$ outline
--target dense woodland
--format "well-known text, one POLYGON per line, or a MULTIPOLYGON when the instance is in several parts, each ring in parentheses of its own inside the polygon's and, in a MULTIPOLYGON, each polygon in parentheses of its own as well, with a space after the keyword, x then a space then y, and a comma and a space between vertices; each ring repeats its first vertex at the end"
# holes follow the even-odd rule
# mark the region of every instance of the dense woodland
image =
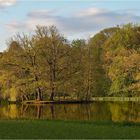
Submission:
POLYGON ((0 98, 13 101, 17 100, 21 101, 26 100, 57 100, 66 99, 89 100, 93 97, 102 96, 140 96, 140 26, 136 25, 128 24, 127 25, 108 28, 101 31, 87 40, 80 39, 69 41, 58 31, 56 27, 37 26, 33 34, 29 36, 25 34, 18 34, 11 39, 10 39, 8 47, 6 51, 0 53, 0 98))

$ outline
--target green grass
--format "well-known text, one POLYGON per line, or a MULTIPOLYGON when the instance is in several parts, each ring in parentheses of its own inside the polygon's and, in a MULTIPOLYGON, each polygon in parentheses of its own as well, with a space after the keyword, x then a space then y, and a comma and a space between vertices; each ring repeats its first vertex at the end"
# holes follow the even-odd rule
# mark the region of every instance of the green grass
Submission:
POLYGON ((130 139, 128 138, 135 139, 140 138, 140 124, 126 123, 122 123, 102 122, 94 122, 66 121, 59 121, 39 120, 0 120, 0 139, 6 138, 5 139, 11 138, 14 139, 27 139, 25 138, 32 139, 42 139, 47 138, 52 139, 56 138, 57 139, 80 139, 99 138, 109 138, 113 139, 116 138, 121 138, 130 139))

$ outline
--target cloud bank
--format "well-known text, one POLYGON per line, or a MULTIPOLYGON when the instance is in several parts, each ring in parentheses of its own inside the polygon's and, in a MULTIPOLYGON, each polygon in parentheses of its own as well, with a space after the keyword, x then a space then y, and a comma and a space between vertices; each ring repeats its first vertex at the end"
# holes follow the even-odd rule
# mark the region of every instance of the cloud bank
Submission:
POLYGON ((140 22, 140 18, 139 16, 128 13, 123 12, 111 11, 107 9, 102 9, 93 7, 91 8, 86 9, 79 11, 75 12, 77 13, 72 13, 71 16, 61 16, 64 14, 58 15, 53 11, 45 10, 47 9, 42 10, 38 10, 30 11, 27 15, 26 20, 23 22, 19 22, 13 21, 10 23, 4 25, 13 32, 14 31, 27 30, 32 30, 34 29, 36 25, 44 25, 48 26, 53 25, 57 26, 58 29, 67 36, 72 37, 84 37, 84 35, 90 35, 102 29, 107 27, 119 25, 128 23, 132 22, 134 23, 138 23, 140 22))

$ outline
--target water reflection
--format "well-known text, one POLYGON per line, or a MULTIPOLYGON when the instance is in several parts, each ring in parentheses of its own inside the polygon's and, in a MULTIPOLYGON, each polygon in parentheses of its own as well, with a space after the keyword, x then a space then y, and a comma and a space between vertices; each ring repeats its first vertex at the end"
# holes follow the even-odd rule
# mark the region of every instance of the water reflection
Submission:
POLYGON ((52 104, 46 105, 17 105, 13 104, 4 106, 0 106, 0 119, 21 119, 25 118, 30 119, 43 119, 70 120, 88 120, 99 121, 104 120, 108 121, 111 120, 115 122, 118 121, 127 121, 140 122, 140 109, 139 107, 140 103, 138 102, 95 102, 91 104, 64 104, 50 105, 52 104))

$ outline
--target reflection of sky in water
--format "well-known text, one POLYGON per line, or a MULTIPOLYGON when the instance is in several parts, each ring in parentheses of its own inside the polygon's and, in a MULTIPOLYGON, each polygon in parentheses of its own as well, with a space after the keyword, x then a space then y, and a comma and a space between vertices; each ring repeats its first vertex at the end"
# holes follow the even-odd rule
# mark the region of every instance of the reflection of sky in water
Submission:
POLYGON ((139 107, 140 103, 136 102, 95 102, 91 104, 69 104, 49 105, 37 105, 39 106, 31 105, 15 105, 13 104, 5 106, 1 106, 0 109, 0 118, 3 119, 17 119, 15 118, 21 119, 25 118, 30 119, 43 119, 70 120, 88 120, 99 121, 103 120, 108 121, 110 120, 115 121, 127 121, 140 122, 140 109, 139 107))

